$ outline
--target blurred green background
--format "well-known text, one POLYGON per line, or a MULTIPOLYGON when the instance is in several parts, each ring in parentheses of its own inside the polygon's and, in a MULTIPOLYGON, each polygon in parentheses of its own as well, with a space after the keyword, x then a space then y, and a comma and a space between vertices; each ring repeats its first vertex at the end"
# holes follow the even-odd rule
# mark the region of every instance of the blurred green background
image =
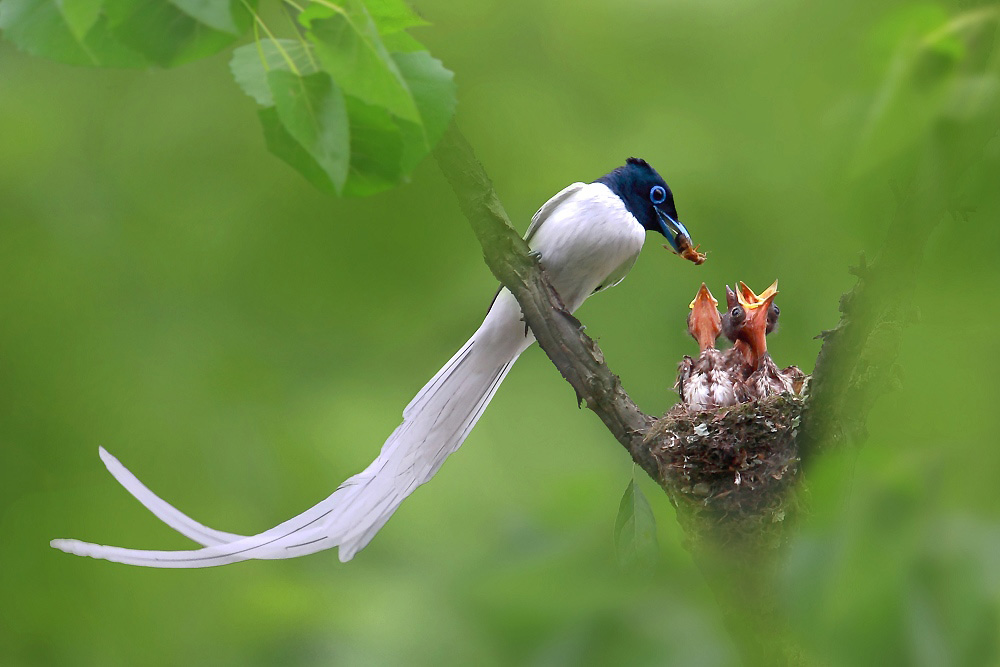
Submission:
MULTIPOLYGON (((72 557, 47 547, 54 536, 144 548, 187 548, 190 544, 154 519, 107 475, 96 453, 102 444, 166 499, 214 528, 251 534, 312 505, 373 458, 410 398, 478 326, 496 284, 434 161, 426 160, 406 186, 365 200, 338 200, 320 194, 265 149, 253 103, 231 80, 225 54, 173 70, 119 71, 69 67, 26 56, 0 45, 0 665, 734 664, 738 659, 711 593, 686 552, 666 496, 642 479, 657 516, 661 554, 655 573, 622 573, 615 561, 611 530, 632 462, 535 347, 523 356, 468 441, 433 480, 410 498, 368 548, 346 565, 330 551, 293 561, 251 562, 207 570, 149 570, 72 557)), ((792 621, 785 638, 813 659, 833 664, 1000 665, 1000 450, 993 417, 1000 358, 991 350, 1000 320, 988 297, 997 280, 1000 203, 995 19, 952 41, 918 41, 978 6, 967 3, 694 1, 629 3, 417 0, 415 7, 434 24, 417 36, 457 74, 460 122, 521 230, 539 205, 571 181, 595 179, 633 154, 649 159, 673 187, 681 216, 710 259, 700 268, 672 257, 652 238, 628 280, 578 313, 639 405, 652 414, 669 409, 676 362, 695 347, 684 331, 685 308, 702 280, 717 294, 739 278, 758 289, 780 278, 783 327, 770 344, 775 361, 811 370, 819 347, 815 334, 836 324, 838 299, 855 282, 847 268, 882 245, 898 190, 942 123, 952 131, 948 184, 968 185, 934 235, 915 293, 921 319, 903 334, 901 387, 875 405, 864 451, 822 461, 810 479, 812 512, 786 556, 780 598, 792 621), (916 82, 901 98, 886 84, 922 48, 916 82)))

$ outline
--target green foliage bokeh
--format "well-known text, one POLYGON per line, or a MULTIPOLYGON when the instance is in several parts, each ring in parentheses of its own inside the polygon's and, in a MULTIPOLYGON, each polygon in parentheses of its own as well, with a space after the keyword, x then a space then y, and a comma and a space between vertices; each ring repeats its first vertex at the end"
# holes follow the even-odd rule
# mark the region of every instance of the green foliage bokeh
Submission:
MULTIPOLYGON (((197 571, 154 571, 71 557, 46 546, 56 536, 148 549, 189 546, 135 503, 103 470, 96 448, 105 446, 162 496, 214 528, 249 533, 269 527, 314 503, 372 459, 409 399, 478 325, 496 285, 434 162, 425 160, 405 186, 358 201, 326 197, 267 151, 253 104, 230 78, 227 53, 170 70, 97 70, 54 64, 1 45, 0 62, 0 539, 0 665, 733 664, 737 659, 712 596, 688 556, 665 496, 640 479, 657 517, 660 559, 652 575, 621 572, 613 550, 615 515, 632 463, 536 347, 524 354, 464 447, 405 504, 368 548, 344 566, 332 551, 292 561, 254 562, 197 571)), ((997 664, 1000 629, 1000 504, 995 480, 1000 461, 991 415, 1000 368, 991 348, 1000 321, 986 296, 998 273, 997 54, 935 30, 978 9, 964 3, 771 2, 560 3, 421 0, 415 8, 434 25, 413 31, 457 76, 460 119, 514 221, 523 229, 536 207, 571 181, 595 179, 633 154, 648 159, 672 184, 681 218, 710 257, 700 268, 672 257, 651 238, 630 278, 578 312, 637 403, 652 414, 669 408, 675 363, 695 346, 683 330, 688 303, 703 280, 717 294, 738 279, 758 289, 779 278, 782 328, 769 342, 777 363, 813 368, 819 331, 837 323, 837 299, 855 282, 847 267, 881 247, 897 195, 933 131, 952 135, 942 169, 963 170, 955 210, 935 232, 915 293, 920 317, 904 332, 899 389, 876 404, 862 453, 824 460, 810 480, 812 511, 784 562, 781 597, 792 623, 781 639, 830 664, 997 664)), ((995 21, 976 39, 996 41, 995 21)))

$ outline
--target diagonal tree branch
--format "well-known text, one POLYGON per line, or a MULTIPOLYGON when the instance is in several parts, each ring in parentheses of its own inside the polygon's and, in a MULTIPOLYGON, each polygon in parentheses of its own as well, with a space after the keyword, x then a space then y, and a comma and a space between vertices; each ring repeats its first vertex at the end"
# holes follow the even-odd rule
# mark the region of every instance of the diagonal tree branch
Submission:
POLYGON ((529 247, 511 225, 488 176, 454 122, 434 152, 437 162, 449 181, 463 211, 480 241, 486 262, 492 272, 520 303, 526 324, 530 327, 540 346, 575 391, 580 402, 596 413, 610 431, 647 473, 656 480, 661 480, 660 468, 645 439, 653 420, 639 409, 622 387, 619 378, 608 368, 598 344, 584 333, 581 323, 567 311, 535 257, 529 254, 529 247))
POLYGON ((486 173, 454 123, 434 153, 483 249, 485 260, 496 277, 514 294, 541 348, 576 392, 578 399, 594 412, 636 461, 664 490, 674 506, 689 549, 718 598, 729 629, 745 659, 763 664, 807 664, 797 649, 772 638, 783 623, 772 587, 777 550, 786 542, 801 504, 795 492, 801 479, 798 459, 862 440, 872 401, 891 387, 902 331, 913 315, 908 289, 919 270, 931 231, 947 208, 940 189, 924 187, 936 177, 926 173, 913 180, 918 185, 901 197, 885 242, 872 266, 863 262, 852 271, 860 277, 857 286, 842 298, 840 324, 825 335, 808 398, 782 396, 713 413, 691 413, 678 409, 657 420, 647 415, 631 400, 595 343, 563 305, 536 259, 511 225, 486 173))
POLYGON ((535 258, 510 224, 489 179, 454 123, 434 153, 479 240, 492 273, 517 297, 525 319, 545 353, 576 392, 579 400, 596 414, 641 467, 664 489, 676 510, 690 550, 718 598, 731 633, 741 653, 762 664, 799 664, 784 645, 777 645, 769 638, 776 615, 769 565, 791 522, 784 519, 794 513, 798 469, 795 437, 804 401, 797 397, 777 397, 716 414, 675 411, 658 420, 643 413, 622 388, 619 378, 609 369, 597 344, 584 333, 581 323, 568 313, 535 258))
POLYGON ((826 452, 863 443, 871 405, 898 381, 897 360, 905 326, 915 319, 914 287, 934 230, 946 213, 969 205, 959 200, 966 181, 976 181, 990 136, 997 137, 995 123, 957 123, 942 116, 919 151, 908 187, 900 195, 882 247, 870 265, 863 259, 853 270, 858 284, 840 300, 841 319, 835 328, 822 334, 824 339, 806 399, 781 395, 715 412, 693 413, 677 408, 658 420, 646 415, 631 400, 605 362, 600 349, 564 307, 542 270, 510 223, 483 168, 454 124, 434 152, 483 248, 485 259, 492 272, 515 296, 541 347, 587 406, 596 413, 638 464, 663 488, 675 508, 687 547, 717 598, 741 657, 754 664, 781 665, 812 664, 808 657, 782 635, 787 620, 778 604, 775 581, 780 547, 787 542, 800 509, 800 459, 809 464, 826 452))

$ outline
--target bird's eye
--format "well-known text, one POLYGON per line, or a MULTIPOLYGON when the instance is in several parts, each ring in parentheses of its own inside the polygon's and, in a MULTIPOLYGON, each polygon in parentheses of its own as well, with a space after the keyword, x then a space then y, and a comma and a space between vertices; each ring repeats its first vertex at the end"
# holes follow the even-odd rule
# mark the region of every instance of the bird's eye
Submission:
POLYGON ((780 308, 776 305, 772 304, 772 307, 774 315, 777 316, 780 314, 780 308))
POLYGON ((731 311, 731 317, 735 320, 742 320, 744 316, 744 310, 739 306, 735 306, 731 311))
POLYGON ((650 199, 653 204, 659 204, 664 202, 666 198, 666 191, 664 187, 659 185, 654 185, 650 191, 650 199))

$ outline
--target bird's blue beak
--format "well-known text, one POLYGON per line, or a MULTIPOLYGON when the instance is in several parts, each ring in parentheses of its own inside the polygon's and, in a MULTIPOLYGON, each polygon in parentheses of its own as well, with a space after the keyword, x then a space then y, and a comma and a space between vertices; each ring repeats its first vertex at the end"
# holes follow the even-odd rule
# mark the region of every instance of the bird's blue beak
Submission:
POLYGON ((693 244, 689 233, 683 224, 666 213, 657 206, 653 206, 656 212, 659 220, 661 231, 668 241, 670 245, 676 253, 682 254, 684 248, 690 248, 693 244))

